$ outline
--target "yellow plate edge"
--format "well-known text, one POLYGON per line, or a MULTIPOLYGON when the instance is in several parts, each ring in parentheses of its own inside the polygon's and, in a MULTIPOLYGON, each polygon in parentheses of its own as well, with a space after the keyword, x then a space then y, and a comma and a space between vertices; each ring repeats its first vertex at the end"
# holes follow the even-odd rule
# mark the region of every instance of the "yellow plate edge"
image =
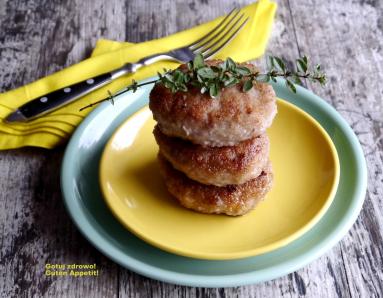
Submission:
POLYGON ((322 217, 328 209, 333 201, 338 187, 340 175, 340 170, 339 157, 336 148, 326 130, 310 115, 293 104, 280 98, 277 98, 278 104, 283 104, 293 109, 314 124, 322 134, 330 148, 335 167, 334 171, 335 177, 328 198, 325 203, 315 216, 305 225, 287 237, 275 242, 256 249, 233 253, 221 253, 217 254, 205 253, 196 253, 192 251, 187 251, 181 250, 176 247, 169 245, 165 245, 152 239, 137 231, 130 226, 125 221, 125 217, 116 210, 112 205, 106 194, 105 184, 103 183, 106 179, 103 175, 102 169, 105 158, 105 154, 106 148, 110 147, 112 141, 119 130, 129 119, 141 113, 149 107, 146 105, 128 117, 116 130, 109 139, 105 146, 100 160, 99 179, 100 187, 105 201, 110 210, 115 217, 122 225, 139 238, 152 245, 165 251, 186 257, 209 260, 229 260, 238 259, 255 256, 270 252, 285 246, 297 239, 313 227, 322 217))

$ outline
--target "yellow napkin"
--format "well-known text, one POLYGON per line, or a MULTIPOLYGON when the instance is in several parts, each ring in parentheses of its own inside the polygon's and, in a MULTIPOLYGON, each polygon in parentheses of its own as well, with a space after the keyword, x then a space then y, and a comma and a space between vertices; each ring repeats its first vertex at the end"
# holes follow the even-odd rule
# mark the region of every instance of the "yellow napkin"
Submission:
MULTIPOLYGON (((90 58, 72 66, 27 85, 0 95, 0 149, 8 149, 26 146, 34 146, 46 148, 52 148, 65 142, 76 127, 92 109, 87 109, 80 112, 80 108, 88 104, 107 97, 107 89, 114 93, 131 83, 132 79, 139 80, 156 75, 158 70, 174 68, 179 65, 174 62, 163 61, 143 68, 133 75, 128 75, 120 78, 108 85, 70 104, 44 116, 27 123, 8 124, 3 121, 11 112, 30 100, 66 86, 117 68, 128 62, 134 62, 145 56, 180 47, 197 39, 217 25, 223 17, 215 20, 181 32, 162 38, 136 44, 103 40, 99 40, 90 58)), ((242 9, 245 14, 251 18, 234 40, 215 57, 220 58, 231 57, 236 61, 241 62, 257 58, 264 53, 271 28, 276 8, 276 4, 267 0, 261 0, 242 9)))

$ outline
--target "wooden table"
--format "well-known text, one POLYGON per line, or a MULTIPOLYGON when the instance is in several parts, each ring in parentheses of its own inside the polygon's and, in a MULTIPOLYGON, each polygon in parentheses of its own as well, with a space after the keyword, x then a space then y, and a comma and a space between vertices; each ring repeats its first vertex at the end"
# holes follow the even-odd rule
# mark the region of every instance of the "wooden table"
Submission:
MULTIPOLYGON (((60 191, 59 176, 64 147, 51 150, 28 148, 0 152, 0 297, 26 296, 67 297, 267 297, 294 296, 321 297, 383 297, 383 175, 382 171, 383 141, 382 135, 383 125, 383 2, 375 0, 337 1, 291 1, 280 1, 268 51, 291 62, 302 53, 324 64, 330 83, 324 88, 308 84, 309 88, 332 104, 354 129, 363 147, 368 164, 369 182, 367 197, 362 211, 357 221, 341 242, 319 259, 298 271, 273 281, 247 286, 222 289, 190 288, 163 283, 140 276, 117 265, 102 255, 81 236, 64 209, 60 191), (97 278, 47 278, 44 274, 45 263, 96 263, 101 271, 97 278)), ((166 1, 73 0, 69 1, 0 0, 0 73, 1 91, 6 91, 40 78, 86 58, 99 38, 138 42, 170 34, 227 13, 235 5, 233 1, 208 0, 166 1)), ((250 1, 235 1, 241 6, 250 1)))

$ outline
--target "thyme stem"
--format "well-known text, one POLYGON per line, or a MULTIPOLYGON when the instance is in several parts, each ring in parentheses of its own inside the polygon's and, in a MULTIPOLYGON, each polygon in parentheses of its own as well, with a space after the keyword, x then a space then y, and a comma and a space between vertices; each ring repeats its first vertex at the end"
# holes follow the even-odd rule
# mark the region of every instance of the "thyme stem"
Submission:
POLYGON ((138 88, 147 85, 160 83, 173 92, 187 92, 189 87, 197 87, 203 93, 208 93, 212 98, 216 98, 224 87, 230 87, 243 82, 242 90, 246 92, 253 88, 253 82, 269 83, 271 81, 276 82, 276 77, 283 77, 288 88, 295 93, 297 89, 293 83, 302 84, 301 79, 308 79, 314 82, 318 82, 323 86, 326 82, 326 76, 321 70, 321 65, 316 65, 314 69, 310 70, 308 63, 308 58, 305 56, 296 60, 296 70, 289 70, 281 58, 269 56, 269 70, 264 73, 253 71, 245 66, 236 64, 231 58, 227 58, 225 61, 218 65, 211 65, 205 64, 202 55, 197 55, 194 60, 187 63, 187 70, 183 71, 179 69, 171 70, 164 69, 164 73, 158 73, 158 79, 139 84, 135 81, 123 90, 113 95, 109 91, 109 97, 90 104, 80 109, 80 111, 98 104, 105 101, 110 101, 114 103, 114 96, 122 94, 131 91, 136 92, 138 88))

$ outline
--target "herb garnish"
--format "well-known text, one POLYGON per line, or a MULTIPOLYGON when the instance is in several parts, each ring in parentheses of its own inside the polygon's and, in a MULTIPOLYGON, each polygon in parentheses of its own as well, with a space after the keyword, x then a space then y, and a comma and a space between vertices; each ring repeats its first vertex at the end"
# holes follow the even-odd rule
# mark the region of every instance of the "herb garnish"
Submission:
MULTIPOLYGON (((187 71, 178 69, 172 70, 168 70, 164 69, 164 73, 158 73, 158 79, 139 84, 133 79, 133 83, 115 95, 114 96, 130 91, 136 92, 139 87, 150 84, 157 83, 162 84, 173 92, 187 92, 190 86, 198 88, 201 93, 208 93, 212 98, 216 98, 224 87, 230 87, 243 82, 242 88, 243 92, 251 91, 254 82, 260 82, 267 83, 271 81, 277 82, 277 77, 281 77, 285 79, 285 84, 292 92, 296 93, 296 87, 293 83, 302 84, 302 79, 308 79, 313 82, 316 82, 322 85, 326 84, 326 75, 323 73, 319 64, 312 69, 309 66, 308 58, 305 56, 296 60, 296 70, 290 70, 282 59, 271 55, 268 60, 268 71, 264 73, 257 71, 253 71, 249 68, 245 66, 236 64, 230 57, 223 62, 216 66, 208 66, 201 55, 197 55, 194 60, 187 63, 187 71)), ((113 96, 109 93, 109 97, 93 103, 80 109, 80 111, 104 101, 109 100, 113 103, 113 96)))

